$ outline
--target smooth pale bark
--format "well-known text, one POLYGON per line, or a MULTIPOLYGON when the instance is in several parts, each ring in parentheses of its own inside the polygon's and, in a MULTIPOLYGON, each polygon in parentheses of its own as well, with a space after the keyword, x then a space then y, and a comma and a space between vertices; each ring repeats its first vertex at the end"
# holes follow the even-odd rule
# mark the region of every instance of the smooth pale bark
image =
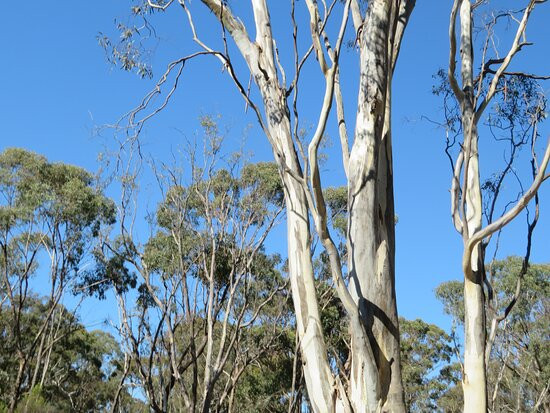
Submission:
MULTIPOLYGON (((464 324, 465 331, 464 354, 464 368, 462 384, 464 395, 464 412, 487 412, 487 387, 485 357, 486 336, 485 319, 485 297, 483 289, 483 260, 481 254, 481 247, 479 243, 470 253, 466 247, 464 253, 472 255, 466 260, 469 264, 463 267, 464 277, 464 309, 465 313, 464 324)), ((467 233, 473 234, 481 229, 482 223, 482 203, 479 172, 478 145, 478 137, 476 128, 472 121, 473 112, 466 108, 463 118, 463 128, 468 128, 468 141, 465 147, 466 155, 470 154, 466 163, 467 167, 466 204, 466 211, 467 233)), ((463 241, 467 243, 470 234, 463 241)))
POLYGON ((465 279, 464 289, 465 307, 465 338, 464 361, 464 369, 462 385, 464 394, 464 412, 487 412, 487 407, 486 373, 484 352, 485 348, 485 331, 483 330, 485 323, 484 295, 481 283, 482 281, 479 273, 473 273, 475 280, 465 279))
POLYGON ((471 4, 469 0, 464 0, 460 6, 460 44, 462 88, 463 96, 461 103, 462 123, 464 134, 464 170, 463 185, 464 197, 462 201, 463 215, 466 222, 462 233, 465 246, 465 254, 472 254, 463 269, 464 275, 465 338, 464 351, 464 368, 462 384, 464 395, 464 412, 487 412, 487 390, 485 356, 485 299, 483 289, 483 261, 481 255, 481 246, 479 245, 470 252, 466 247, 469 237, 481 229, 482 223, 482 199, 479 173, 478 136, 475 118, 473 71, 472 15, 471 4))
MULTIPOLYGON (((251 74, 261 93, 266 122, 262 126, 270 142, 284 184, 287 213, 289 271, 305 380, 309 398, 314 412, 405 412, 400 370, 399 339, 394 280, 394 220, 391 154, 389 89, 402 35, 415 1, 372 0, 360 27, 356 27, 360 50, 360 85, 355 138, 349 161, 349 212, 348 241, 350 280, 349 302, 344 299, 351 325, 351 369, 348 387, 331 373, 322 330, 315 287, 311 253, 310 214, 314 215, 318 232, 330 256, 333 274, 341 274, 340 261, 320 216, 325 207, 321 196, 312 197, 306 184, 292 136, 285 88, 279 83, 274 55, 270 18, 265 0, 252 0, 255 21, 256 39, 251 41, 245 28, 219 0, 202 0, 224 24, 246 61, 251 74), (317 210, 312 210, 315 197, 317 210)), ((358 22, 357 3, 353 0, 354 22, 358 22)), ((325 61, 323 74, 330 73, 325 61)), ((312 185, 320 185, 320 179, 314 179, 312 185)), ((313 188, 314 194, 319 195, 320 188, 313 188)), ((309 7, 317 7, 309 1, 309 7)))
MULTIPOLYGON (((483 266, 484 260, 481 241, 503 227, 520 213, 535 194, 544 179, 546 166, 550 156, 550 146, 547 146, 545 156, 533 183, 516 205, 500 218, 483 228, 482 223, 482 198, 479 171, 478 138, 477 124, 483 112, 497 91, 498 84, 515 54, 525 45, 525 29, 530 15, 536 5, 543 2, 530 0, 524 11, 509 51, 500 61, 500 65, 494 73, 486 93, 482 96, 480 86, 474 91, 473 70, 474 64, 472 30, 472 2, 468 0, 454 0, 449 27, 450 46, 449 75, 450 85, 460 105, 463 139, 461 150, 455 165, 451 194, 453 223, 463 237, 464 249, 462 269, 464 274, 465 339, 463 380, 464 404, 464 412, 483 413, 487 411, 486 348, 486 330, 485 299, 483 288, 485 274, 483 266), (458 13, 460 17, 460 48, 462 89, 455 78, 457 44, 455 31, 458 13)), ((482 79, 477 84, 482 85, 482 79)), ((480 78, 484 76, 482 71, 480 78)))
MULTIPOLYGON (((290 189, 285 191, 287 211, 289 274, 294 274, 290 277, 297 324, 297 332, 299 337, 302 357, 304 361, 303 370, 310 402, 315 412, 335 411, 336 392, 332 375, 329 367, 320 319, 312 267, 309 234, 308 212, 304 202, 304 194, 299 191, 294 192, 290 189)), ((284 185, 292 188, 292 178, 288 179, 288 174, 284 185)))
MULTIPOLYGON (((412 10, 413 3, 402 5, 402 9, 392 10, 391 2, 373 2, 367 19, 368 23, 361 40, 360 83, 356 128, 354 145, 350 154, 348 196, 349 200, 348 244, 351 291, 356 298, 361 319, 365 326, 376 361, 380 391, 380 401, 383 411, 394 412, 405 412, 401 375, 398 320, 395 291, 394 255, 395 249, 393 183, 391 135, 391 79, 404 26, 399 26, 396 20, 407 6, 412 10)), ((353 354, 351 383, 358 378, 365 362, 353 354)), ((358 385, 352 388, 352 400, 360 399, 364 390, 358 385)), ((352 341, 361 339, 352 330, 352 341)))
POLYGON ((256 41, 251 42, 243 25, 234 19, 229 9, 223 9, 219 1, 213 0, 202 1, 222 20, 238 46, 261 93, 267 122, 265 127, 283 180, 287 212, 288 248, 288 264, 298 332, 303 363, 303 371, 312 407, 317 412, 329 412, 334 411, 338 399, 329 365, 322 331, 313 273, 308 205, 303 188, 298 179, 303 178, 296 150, 293 143, 285 91, 280 87, 275 63, 269 14, 265 0, 252 0, 256 29, 256 41))
POLYGON ((257 72, 254 77, 262 95, 268 128, 272 142, 277 143, 273 148, 276 161, 279 166, 284 185, 287 215, 288 263, 301 352, 304 363, 302 367, 311 404, 315 412, 335 412, 337 396, 333 378, 329 366, 322 329, 315 287, 311 251, 311 244, 308 206, 303 187, 297 179, 303 176, 292 137, 288 108, 286 102, 285 92, 280 86, 275 65, 270 20, 265 0, 258 0, 253 2, 257 34, 256 42, 260 47, 260 57, 256 68, 249 66, 252 73, 257 72))

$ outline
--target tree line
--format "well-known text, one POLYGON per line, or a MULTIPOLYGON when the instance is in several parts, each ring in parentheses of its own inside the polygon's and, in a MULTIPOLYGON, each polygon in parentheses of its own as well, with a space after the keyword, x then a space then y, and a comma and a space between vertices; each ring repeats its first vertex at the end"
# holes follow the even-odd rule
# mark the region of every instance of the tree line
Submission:
MULTIPOLYGON (((283 190, 272 163, 247 164, 242 167, 224 168, 197 171, 192 184, 183 186, 172 169, 163 200, 157 206, 152 233, 144 244, 122 235, 107 236, 115 225, 115 203, 93 186, 92 175, 77 167, 50 163, 42 156, 20 149, 9 149, 0 154, 1 193, 8 202, 3 206, 2 241, 3 298, 0 316, 2 336, 1 365, 1 409, 20 412, 89 411, 133 412, 138 411, 244 411, 298 412, 311 408, 303 374, 287 277, 288 265, 279 255, 266 253, 263 244, 268 232, 283 213, 283 190), (115 334, 86 328, 79 319, 78 304, 73 310, 62 305, 67 296, 105 298, 109 291, 115 296, 121 316, 115 334)), ((523 293, 505 327, 494 342, 488 375, 492 410, 531 411, 547 408, 548 356, 547 351, 549 265, 531 265, 523 279, 523 293)), ((407 411, 461 411, 460 367, 456 331, 447 332, 422 320, 400 319, 400 346, 407 411)), ((314 263, 321 321, 331 365, 350 369, 350 335, 344 309, 331 287, 329 255, 320 253, 314 263)), ((513 296, 522 259, 513 257, 490 264, 498 297, 494 298, 500 311, 513 296)), ((435 293, 458 328, 465 320, 461 281, 441 283, 435 293)), ((345 232, 345 188, 330 188, 325 192, 331 215, 340 232, 345 232)), ((202 119, 206 137, 214 138, 217 130, 211 119, 202 119)))

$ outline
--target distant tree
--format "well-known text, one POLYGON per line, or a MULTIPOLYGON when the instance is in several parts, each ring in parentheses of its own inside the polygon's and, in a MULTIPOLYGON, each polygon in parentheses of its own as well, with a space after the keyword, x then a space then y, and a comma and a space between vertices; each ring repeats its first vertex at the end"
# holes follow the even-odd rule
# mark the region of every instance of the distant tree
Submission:
POLYGON ((5 394, 9 398, 8 411, 14 412, 23 394, 37 385, 42 386, 50 379, 52 345, 60 339, 57 326, 61 318, 68 315, 58 306, 64 294, 80 275, 80 267, 102 227, 114 223, 114 204, 95 188, 93 176, 81 168, 60 163, 50 163, 44 157, 22 149, 11 148, 0 153, 0 269, 1 273, 0 296, 0 317, 10 320, 1 336, 3 341, 11 343, 12 357, 16 359, 15 376, 5 394), (37 319, 31 326, 27 317, 35 315, 25 313, 37 305, 33 298, 33 278, 39 278, 41 291, 49 295, 39 302, 44 316, 37 319))
MULTIPOLYGON (((522 412, 546 412, 550 410, 550 397, 549 393, 550 373, 549 365, 550 359, 549 317, 550 305, 550 264, 532 264, 523 276, 521 293, 516 297, 517 276, 522 272, 523 260, 517 257, 510 257, 504 260, 494 262, 490 267, 495 296, 491 305, 495 305, 498 312, 502 315, 513 299, 517 300, 494 337, 488 362, 488 406, 491 412, 507 411, 522 412)), ((450 281, 440 285, 435 292, 444 305, 445 312, 452 316, 457 325, 462 325, 464 319, 462 282, 450 281)), ((456 396, 458 389, 449 389, 444 399, 450 400, 450 394, 455 394, 454 400, 460 402, 461 397, 456 396)), ((492 311, 487 302, 487 312, 492 311)))
POLYGON ((445 391, 447 384, 446 374, 454 354, 451 338, 440 328, 435 325, 427 323, 420 319, 408 320, 400 318, 401 334, 401 345, 403 378, 405 389, 405 399, 408 411, 413 412, 420 412, 437 411, 439 396, 445 391))
MULTIPOLYGON (((293 374, 298 374, 293 367, 295 354, 294 337, 294 332, 290 327, 286 329, 286 334, 280 334, 270 346, 268 351, 263 352, 258 359, 245 369, 240 380, 234 387, 226 411, 231 412, 253 413, 259 411, 277 413, 299 413, 301 408, 301 403, 292 403, 293 398, 297 398, 296 389, 290 384, 297 379, 293 378, 293 374)), ((257 341, 259 345, 272 333, 265 331, 265 327, 260 327, 245 333, 258 337, 257 341)))
POLYGON ((222 135, 212 116, 201 119, 205 146, 201 152, 190 150, 185 168, 165 165, 152 166, 163 197, 149 220, 151 226, 149 238, 142 244, 133 228, 133 203, 124 201, 137 195, 136 176, 120 176, 123 198, 119 206, 121 227, 119 234, 95 251, 97 266, 86 274, 85 283, 94 286, 87 291, 102 296, 107 289, 112 289, 116 295, 121 315, 120 333, 129 362, 127 373, 143 392, 149 406, 155 412, 180 411, 196 412, 237 411, 257 405, 285 408, 291 389, 293 339, 289 332, 293 321, 290 311, 287 282, 283 278, 281 257, 264 252, 264 241, 283 213, 283 191, 274 163, 246 164, 239 155, 225 157, 220 154, 222 135), (268 367, 273 374, 272 379, 264 378, 265 388, 250 388, 250 380, 268 367), (241 380, 248 389, 236 388, 241 380), (275 370, 287 366, 290 370, 275 370))
MULTIPOLYGON (((44 323, 44 319, 50 317, 55 325, 55 331, 47 333, 54 338, 48 341, 45 350, 48 365, 41 368, 41 380, 33 387, 25 384, 21 391, 23 395, 15 411, 26 412, 77 412, 108 411, 118 378, 122 371, 122 354, 117 342, 110 334, 102 331, 88 331, 78 321, 70 311, 58 303, 54 317, 49 315, 48 299, 29 295, 24 302, 25 306, 21 313, 20 324, 24 326, 18 339, 27 347, 34 339, 38 331, 44 323)), ((11 391, 17 379, 19 360, 13 356, 20 343, 8 334, 13 324, 13 317, 11 312, 3 310, 0 314, 0 333, 4 339, 0 348, 0 411, 9 408, 11 391)), ((43 359, 29 356, 24 377, 30 378, 32 373, 43 359)), ((140 403, 125 393, 124 398, 125 411, 138 411, 140 403)))

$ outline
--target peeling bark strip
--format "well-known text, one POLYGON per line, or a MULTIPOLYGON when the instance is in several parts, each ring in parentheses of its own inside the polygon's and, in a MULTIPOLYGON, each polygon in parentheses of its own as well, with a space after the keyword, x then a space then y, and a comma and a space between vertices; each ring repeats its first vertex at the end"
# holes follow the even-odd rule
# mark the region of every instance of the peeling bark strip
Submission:
MULTIPOLYGON (((312 43, 309 53, 314 52, 326 81, 324 97, 318 123, 304 165, 300 163, 297 146, 292 130, 284 70, 277 58, 266 0, 251 0, 255 24, 256 39, 252 42, 245 27, 221 0, 202 0, 228 31, 246 62, 262 98, 263 115, 244 93, 247 103, 252 106, 272 147, 284 186, 287 215, 289 271, 305 380, 312 408, 317 413, 340 412, 405 412, 400 366, 398 322, 395 298, 394 271, 394 220, 390 120, 391 81, 403 33, 414 5, 415 0, 370 0, 366 15, 362 17, 357 0, 346 0, 340 31, 333 46, 323 28, 328 15, 321 19, 316 0, 305 0, 309 12, 312 43), (334 98, 337 102, 339 120, 344 118, 341 91, 338 84, 338 58, 350 9, 358 38, 360 50, 360 85, 355 138, 349 153, 346 127, 339 128, 344 156, 344 168, 348 173, 349 207, 348 241, 350 281, 348 286, 344 280, 341 259, 327 227, 326 205, 323 197, 317 154, 334 98), (351 370, 349 378, 344 371, 334 376, 329 365, 321 324, 315 287, 311 251, 310 217, 328 255, 335 288, 350 319, 351 333, 351 370)), ((296 90, 300 71, 299 59, 296 55, 296 76, 290 88, 296 90)), ((204 44, 196 39, 203 48, 209 50, 204 44)), ((240 84, 231 71, 234 82, 240 84)))

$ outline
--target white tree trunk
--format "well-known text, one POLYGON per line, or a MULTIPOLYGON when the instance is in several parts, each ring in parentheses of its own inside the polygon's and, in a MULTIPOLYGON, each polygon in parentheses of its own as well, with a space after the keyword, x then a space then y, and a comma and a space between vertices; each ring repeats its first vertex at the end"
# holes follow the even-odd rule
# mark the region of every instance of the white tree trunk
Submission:
POLYGON ((303 363, 303 371, 310 402, 315 412, 330 412, 335 411, 336 391, 332 374, 329 367, 320 318, 313 273, 310 245, 308 212, 303 191, 291 187, 296 185, 287 174, 284 185, 291 188, 285 191, 285 197, 287 210, 288 248, 289 271, 294 305, 296 315, 297 331, 300 342, 300 347, 303 363))
MULTIPOLYGON (((464 398, 464 412, 487 412, 487 391, 485 357, 485 308, 483 286, 483 261, 480 244, 470 251, 465 247, 465 254, 472 254, 466 261, 470 264, 463 266, 464 278, 465 336, 463 384, 464 398)), ((463 239, 466 244, 472 235, 482 228, 482 200, 479 171, 478 142, 478 136, 475 115, 475 107, 473 75, 473 64, 472 15, 471 4, 469 0, 463 0, 460 6, 461 50, 461 69, 463 98, 461 102, 462 122, 464 137, 463 149, 464 153, 463 202, 465 226, 463 230, 463 239)))
MULTIPOLYGON (((485 319, 485 298, 483 288, 483 258, 481 254, 481 247, 478 243, 471 253, 465 247, 465 254, 471 254, 468 260, 469 265, 464 267, 464 308, 465 314, 464 325, 465 331, 464 368, 462 385, 464 394, 464 412, 487 412, 487 390, 485 356, 486 337, 485 319)), ((469 153, 467 165, 467 181, 465 195, 467 228, 469 236, 480 230, 482 225, 482 202, 479 172, 478 145, 478 136, 476 127, 472 123, 473 112, 465 108, 463 126, 469 141, 465 146, 466 155, 469 153)))
POLYGON ((464 412, 483 413, 487 411, 486 350, 486 330, 485 299, 483 287, 484 279, 484 259, 481 244, 483 240, 502 228, 518 215, 533 197, 544 180, 546 168, 550 159, 550 142, 547 143, 546 152, 531 186, 516 204, 497 220, 483 227, 482 216, 482 198, 480 181, 477 125, 481 116, 498 89, 499 82, 514 56, 525 44, 525 29, 530 15, 536 5, 542 3, 536 0, 530 0, 518 25, 514 39, 508 52, 500 61, 500 66, 494 71, 487 90, 482 94, 481 84, 486 73, 482 71, 478 78, 478 86, 475 86, 473 73, 474 61, 472 31, 472 0, 454 0, 449 27, 450 48, 448 76, 451 88, 460 106, 463 138, 461 149, 455 165, 451 194, 452 216, 456 229, 463 235, 464 249, 462 268, 464 276, 464 334, 465 338, 463 379, 462 383, 464 396, 464 412), (461 88, 455 76, 457 43, 456 36, 456 25, 458 13, 460 17, 460 61, 462 83, 461 88))
MULTIPOLYGON (((395 298, 394 253, 395 249, 394 230, 393 181, 392 171, 390 121, 391 103, 390 95, 391 73, 393 69, 392 54, 387 52, 391 25, 395 24, 391 19, 391 3, 382 1, 371 3, 371 9, 361 43, 360 74, 360 86, 355 138, 350 157, 348 194, 349 198, 348 248, 351 291, 357 301, 361 320, 367 332, 378 372, 380 404, 386 412, 405 412, 400 366, 398 317, 395 298)), ((365 361, 352 354, 352 400, 357 410, 357 400, 365 397, 366 387, 354 382, 366 382, 365 378, 361 377, 365 361)), ((352 341, 360 340, 361 336, 352 331, 352 341)), ((371 403, 369 411, 374 411, 371 403)))

